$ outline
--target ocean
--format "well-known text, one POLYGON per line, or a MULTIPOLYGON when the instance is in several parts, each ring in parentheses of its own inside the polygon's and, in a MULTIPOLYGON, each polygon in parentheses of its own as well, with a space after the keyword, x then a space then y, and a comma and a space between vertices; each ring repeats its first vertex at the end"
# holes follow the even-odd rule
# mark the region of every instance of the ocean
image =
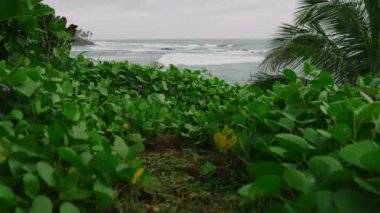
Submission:
POLYGON ((106 61, 128 61, 131 63, 137 63, 143 65, 148 65, 157 62, 165 66, 172 64, 183 68, 200 69, 207 69, 214 75, 230 83, 247 84, 251 78, 251 74, 257 73, 260 64, 263 60, 267 51, 270 49, 270 41, 266 39, 238 40, 209 40, 204 39, 200 40, 95 40, 95 45, 91 46, 74 46, 72 52, 73 56, 84 52, 85 56, 95 60, 106 61))

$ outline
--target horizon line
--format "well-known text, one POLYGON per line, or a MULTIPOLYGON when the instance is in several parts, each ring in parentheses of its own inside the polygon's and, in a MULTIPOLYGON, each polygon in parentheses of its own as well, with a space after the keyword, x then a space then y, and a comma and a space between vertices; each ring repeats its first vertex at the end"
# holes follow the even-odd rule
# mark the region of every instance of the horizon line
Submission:
POLYGON ((270 37, 268 38, 94 38, 90 40, 264 40, 273 39, 270 37))

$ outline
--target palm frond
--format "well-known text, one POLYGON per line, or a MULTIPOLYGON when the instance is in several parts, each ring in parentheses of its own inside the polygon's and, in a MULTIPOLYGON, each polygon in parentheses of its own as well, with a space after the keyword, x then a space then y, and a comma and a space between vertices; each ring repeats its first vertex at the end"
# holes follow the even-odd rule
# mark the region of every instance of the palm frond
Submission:
POLYGON ((380 74, 380 0, 301 0, 300 5, 296 13, 295 24, 293 25, 286 24, 281 26, 278 35, 273 41, 273 49, 269 51, 261 67, 265 71, 269 71, 277 73, 286 67, 300 70, 304 60, 309 60, 320 69, 329 70, 333 73, 337 81, 346 82, 354 82, 359 75, 371 73, 376 75, 380 74))
POLYGON ((254 86, 259 88, 265 91, 266 90, 272 89, 274 84, 277 82, 283 83, 287 83, 288 81, 284 75, 280 74, 271 74, 264 72, 259 72, 255 74, 254 73, 253 78, 254 78, 251 84, 251 86, 254 86))

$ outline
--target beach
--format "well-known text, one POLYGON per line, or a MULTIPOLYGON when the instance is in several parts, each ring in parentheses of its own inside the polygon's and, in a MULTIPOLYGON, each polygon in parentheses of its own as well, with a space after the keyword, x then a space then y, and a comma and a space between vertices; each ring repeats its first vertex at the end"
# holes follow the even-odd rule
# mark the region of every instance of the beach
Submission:
POLYGON ((165 66, 172 64, 182 68, 201 69, 208 69, 213 75, 225 80, 229 83, 247 84, 252 76, 250 75, 258 72, 258 68, 270 46, 270 41, 267 39, 235 40, 231 39, 225 40, 203 39, 177 39, 171 40, 167 39, 163 40, 138 40, 94 40, 95 45, 89 46, 74 46, 71 54, 76 55, 82 53, 86 56, 95 60, 106 61, 126 61, 143 65, 149 65, 157 62, 165 66))

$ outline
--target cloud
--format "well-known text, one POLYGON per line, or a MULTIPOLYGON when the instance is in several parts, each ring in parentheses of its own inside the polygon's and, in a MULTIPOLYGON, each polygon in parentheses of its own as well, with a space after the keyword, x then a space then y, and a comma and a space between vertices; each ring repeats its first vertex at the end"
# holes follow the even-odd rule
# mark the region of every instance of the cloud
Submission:
POLYGON ((275 33, 277 26, 284 22, 291 22, 296 5, 296 0, 110 0, 106 1, 102 0, 45 0, 44 2, 50 5, 56 9, 58 15, 66 16, 70 22, 77 24, 82 28, 93 32, 95 38, 260 38, 269 37, 275 33))

